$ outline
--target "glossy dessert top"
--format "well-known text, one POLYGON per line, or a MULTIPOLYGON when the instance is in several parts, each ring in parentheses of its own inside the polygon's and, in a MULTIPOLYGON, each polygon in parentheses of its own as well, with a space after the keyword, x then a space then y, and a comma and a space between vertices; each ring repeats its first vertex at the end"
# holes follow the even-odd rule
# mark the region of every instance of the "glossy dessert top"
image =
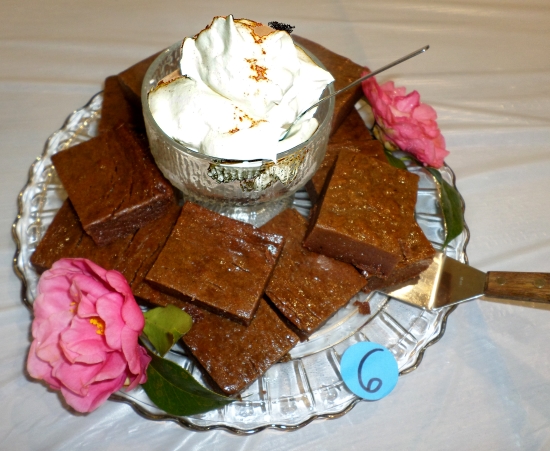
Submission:
POLYGON ((296 329, 300 338, 306 338, 322 326, 338 309, 342 307, 365 285, 366 281, 352 265, 307 250, 301 245, 307 230, 307 221, 297 210, 290 208, 281 213, 262 227, 262 231, 283 236, 285 240, 283 251, 266 289, 266 294, 270 300, 296 329))
POLYGON ((218 214, 191 202, 186 202, 177 223, 158 258, 145 279, 166 293, 194 303, 206 309, 246 325, 251 323, 263 292, 278 259, 283 246, 283 238, 277 235, 265 233, 249 225, 218 214))
POLYGON ((380 274, 387 276, 405 253, 405 237, 413 221, 418 182, 418 176, 404 170, 396 168, 375 158, 350 149, 345 149, 340 152, 332 175, 326 186, 320 203, 316 205, 309 233, 303 244, 311 250, 336 258, 367 270, 372 274, 380 274))
POLYGON ((228 395, 234 395, 240 392, 258 378, 271 366, 283 358, 299 341, 298 337, 285 323, 263 298, 259 304, 256 314, 248 327, 204 310, 201 317, 195 320, 192 328, 182 339, 195 358, 206 371, 211 380, 217 385, 222 392, 228 395))
POLYGON ((134 232, 140 227, 162 216, 175 201, 174 189, 157 168, 151 155, 146 140, 129 126, 123 125, 73 147, 53 155, 52 161, 85 230, 98 245, 104 245, 134 232))

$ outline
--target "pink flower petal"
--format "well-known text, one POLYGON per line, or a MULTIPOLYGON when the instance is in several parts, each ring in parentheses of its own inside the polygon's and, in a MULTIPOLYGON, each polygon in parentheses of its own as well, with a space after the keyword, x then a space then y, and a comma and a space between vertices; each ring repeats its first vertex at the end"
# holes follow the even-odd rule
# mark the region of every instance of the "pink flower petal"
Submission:
POLYGON ((129 327, 140 334, 144 328, 145 322, 144 318, 143 313, 137 304, 132 294, 130 292, 130 296, 126 297, 125 301, 122 308, 122 315, 125 323, 129 327))
MULTIPOLYGON (((146 370, 150 362, 151 362, 152 358, 142 346, 139 346, 140 358, 141 376, 138 380, 136 385, 139 384, 144 384, 147 380, 147 374, 146 370)), ((134 388, 130 386, 128 389, 134 388)))
POLYGON ((105 279, 110 286, 116 291, 122 294, 131 293, 130 287, 125 277, 121 273, 117 271, 111 270, 112 271, 107 271, 105 275, 105 279))
POLYGON ((96 305, 99 316, 105 323, 105 338, 107 343, 110 348, 120 350, 122 346, 121 341, 121 332, 126 326, 122 316, 122 312, 124 297, 119 293, 110 293, 98 299, 96 305))
MULTIPOLYGON (((87 318, 98 316, 95 303, 95 298, 88 296, 84 295, 79 291, 81 295, 78 305, 77 313, 80 317, 87 318)), ((77 288, 79 287, 74 287, 77 288)))
POLYGON ((127 363, 122 353, 118 352, 111 352, 107 357, 104 362, 100 372, 98 372, 95 378, 94 382, 107 380, 119 377, 122 373, 126 374, 127 370, 127 363))
POLYGON ((60 385, 59 381, 52 376, 52 366, 38 357, 36 351, 36 344, 37 343, 33 342, 29 351, 27 362, 27 370, 30 376, 36 379, 43 380, 49 384, 52 389, 59 389, 60 385))
POLYGON ((437 124, 435 122, 437 118, 437 114, 435 110, 429 105, 425 104, 421 104, 413 111, 413 116, 414 120, 421 122, 430 121, 434 122, 432 126, 433 127, 437 128, 437 124))
POLYGON ((137 385, 145 383, 147 380, 147 374, 146 370, 149 364, 152 359, 148 354, 146 350, 141 346, 139 346, 138 349, 140 364, 140 372, 135 374, 129 375, 130 383, 126 389, 128 391, 134 389, 137 385))
POLYGON ((410 116, 414 109, 420 105, 420 97, 417 91, 414 91, 409 94, 405 96, 397 96, 393 98, 393 103, 397 110, 401 111, 404 115, 410 116))
POLYGON ((126 377, 124 374, 115 379, 107 380, 95 383, 92 390, 91 388, 85 395, 79 395, 74 392, 63 387, 61 387, 61 392, 67 403, 70 406, 77 411, 84 413, 93 411, 108 399, 111 394, 121 389, 125 381, 126 377))
POLYGON ((80 340, 76 343, 70 343, 60 342, 60 348, 62 349, 64 357, 71 363, 81 363, 92 364, 101 363, 104 361, 107 353, 111 351, 98 340, 80 340))
POLYGON ((59 346, 58 342, 50 343, 45 343, 45 344, 34 341, 35 345, 35 351, 36 357, 40 359, 45 362, 50 363, 48 364, 53 365, 58 361, 63 359, 63 355, 59 346))
POLYGON ((140 361, 139 346, 137 342, 138 336, 137 332, 129 328, 125 328, 121 333, 122 347, 122 351, 128 363, 129 370, 134 374, 137 374, 141 372, 140 361))
POLYGON ((96 279, 84 274, 77 274, 73 279, 73 284, 81 291, 82 295, 87 297, 91 299, 92 301, 107 293, 111 291, 104 281, 96 279))
POLYGON ((70 284, 56 284, 52 291, 48 291, 48 284, 38 284, 38 295, 33 306, 34 314, 36 318, 47 318, 53 314, 62 311, 70 311, 72 300, 64 294, 70 284))
POLYGON ((53 368, 52 375, 58 379, 63 386, 77 394, 84 396, 89 390, 90 385, 94 382, 96 376, 101 371, 102 365, 100 364, 91 365, 79 363, 70 363, 66 361, 53 368))
POLYGON ((32 329, 32 334, 34 338, 41 342, 44 342, 50 340, 56 340, 59 333, 69 327, 73 317, 73 315, 70 310, 62 311, 51 315, 47 318, 41 319, 43 320, 33 322, 32 329))

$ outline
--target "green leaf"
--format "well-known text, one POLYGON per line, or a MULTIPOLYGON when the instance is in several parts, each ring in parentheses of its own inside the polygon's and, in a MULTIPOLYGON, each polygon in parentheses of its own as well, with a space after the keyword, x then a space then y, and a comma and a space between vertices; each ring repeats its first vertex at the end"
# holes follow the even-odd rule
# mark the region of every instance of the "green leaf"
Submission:
POLYGON ((173 305, 155 308, 144 313, 145 321, 145 326, 143 332, 160 355, 165 355, 182 336, 189 331, 192 325, 192 319, 187 313, 173 305))
POLYGON ((427 169, 434 177, 440 186, 440 199, 445 223, 446 233, 446 237, 442 247, 445 247, 451 241, 462 233, 464 229, 464 219, 462 211, 462 205, 460 196, 456 189, 443 179, 439 171, 428 166, 427 169))
POLYGON ((407 170, 407 168, 404 162, 400 159, 394 156, 391 152, 384 148, 384 152, 390 164, 391 165, 397 168, 407 170))
POLYGON ((176 341, 173 334, 157 326, 153 323, 146 322, 143 332, 159 354, 163 356, 169 351, 176 341))
POLYGON ((157 406, 169 414, 187 416, 206 412, 223 406, 233 401, 233 399, 222 396, 207 389, 198 383, 189 372, 171 361, 162 358, 156 355, 152 355, 152 360, 147 369, 148 380, 142 386, 149 397, 157 406))

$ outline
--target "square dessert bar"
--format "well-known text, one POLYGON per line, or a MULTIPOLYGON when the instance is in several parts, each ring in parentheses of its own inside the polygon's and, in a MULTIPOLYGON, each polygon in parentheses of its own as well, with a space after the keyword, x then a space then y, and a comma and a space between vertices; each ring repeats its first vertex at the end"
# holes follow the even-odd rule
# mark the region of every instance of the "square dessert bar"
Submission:
MULTIPOLYGON (((144 277, 161 250, 179 216, 181 208, 175 204, 171 205, 166 213, 160 218, 142 227, 134 234, 128 235, 105 246, 98 246, 84 231, 68 198, 57 213, 31 257, 31 263, 40 273, 50 268, 54 262, 62 258, 86 258, 107 269, 116 269, 124 275, 131 287, 134 294, 145 300, 155 303, 155 289, 142 287, 144 277)), ((164 297, 159 304, 166 305, 164 297)))
POLYGON ((104 133, 123 124, 127 124, 138 129, 144 129, 144 123, 141 106, 137 108, 128 101, 120 84, 117 76, 110 76, 105 79, 101 112, 101 117, 98 126, 99 133, 104 133))
POLYGON ((382 277, 378 275, 369 275, 367 270, 362 272, 367 279, 367 284, 362 291, 368 292, 400 283, 416 277, 432 263, 435 250, 424 234, 422 230, 418 224, 414 223, 406 237, 406 245, 403 247, 408 251, 396 265, 392 272, 386 277, 382 277))
POLYGON ((325 181, 329 172, 336 160, 339 152, 335 146, 337 144, 354 144, 352 143, 362 144, 373 140, 371 133, 360 115, 356 109, 353 107, 338 129, 330 136, 326 154, 320 166, 314 176, 306 185, 306 190, 312 202, 315 203, 319 197, 325 181))
POLYGON ((133 237, 129 235, 100 248, 90 236, 86 234, 70 201, 66 199, 49 226, 31 257, 31 262, 40 274, 51 267, 56 261, 62 258, 86 258, 107 269, 114 269, 121 256, 133 237))
POLYGON ((147 273, 150 269, 163 248, 181 212, 181 207, 173 203, 164 215, 158 219, 143 226, 133 235, 131 240, 119 259, 114 268, 122 273, 128 280, 135 296, 154 303, 153 300, 144 295, 144 289, 140 288, 143 285, 147 285, 144 280, 147 273))
POLYGON ((141 89, 144 77, 149 67, 161 52, 158 52, 133 65, 127 69, 119 73, 117 76, 119 82, 127 99, 132 103, 135 108, 141 109, 141 89))
POLYGON ((281 360, 299 341, 298 336, 288 328, 263 298, 259 304, 256 314, 248 326, 243 325, 206 311, 202 311, 202 317, 194 317, 193 328, 181 338, 186 346, 222 392, 228 395, 237 394, 248 386, 264 373, 269 367, 281 360))
POLYGON ((374 157, 383 162, 388 161, 383 149, 383 145, 378 140, 367 140, 365 141, 341 141, 334 143, 329 142, 325 156, 320 166, 310 181, 306 185, 306 189, 312 203, 316 203, 321 196, 322 190, 339 155, 342 150, 347 150, 355 152, 360 152, 366 155, 374 157))
POLYGON ((105 246, 98 246, 83 230, 77 215, 68 198, 57 213, 31 257, 31 263, 40 274, 51 267, 54 262, 62 258, 86 258, 96 263, 106 269, 115 269, 122 273, 130 285, 135 298, 157 305, 165 306, 171 304, 184 308, 193 316, 198 309, 194 307, 189 308, 189 304, 159 291, 147 284, 144 280, 146 274, 156 259, 169 235, 182 209, 174 203, 165 215, 141 228, 136 233, 117 240, 105 246))
POLYGON ((146 280, 167 293, 195 303, 201 307, 247 325, 251 322, 283 246, 283 238, 277 235, 264 233, 250 225, 225 217, 193 203, 185 203, 178 221, 158 258, 147 275, 146 280))
POLYGON ((333 132, 330 137, 329 142, 333 144, 348 141, 362 142, 366 141, 373 140, 373 137, 365 122, 355 107, 353 107, 340 126, 340 127, 333 132))
POLYGON ((396 265, 408 251, 407 236, 414 221, 414 210, 416 202, 418 176, 363 154, 348 150, 341 150, 337 161, 320 203, 316 204, 308 233, 303 245, 311 250, 352 264, 368 271, 370 275, 388 276, 396 265))
POLYGON ((329 318, 365 286, 366 281, 352 265, 307 250, 301 245, 307 230, 307 221, 294 209, 287 209, 260 228, 262 231, 282 235, 285 239, 283 250, 265 292, 268 298, 297 331, 299 336, 305 339, 324 324, 329 318))
MULTIPOLYGON (((343 88, 362 76, 363 71, 368 71, 368 69, 355 63, 347 58, 331 51, 324 47, 314 42, 299 36, 292 35, 294 42, 306 49, 315 55, 332 75, 335 79, 334 84, 335 91, 343 88)), ((355 103, 362 97, 362 89, 360 84, 340 94, 335 99, 335 107, 332 125, 332 133, 335 133, 346 117, 354 107, 355 103)))
POLYGON ((174 190, 156 166, 150 153, 146 139, 126 126, 121 126, 54 155, 52 161, 85 230, 98 245, 104 245, 134 232, 140 227, 162 216, 175 201, 174 190))

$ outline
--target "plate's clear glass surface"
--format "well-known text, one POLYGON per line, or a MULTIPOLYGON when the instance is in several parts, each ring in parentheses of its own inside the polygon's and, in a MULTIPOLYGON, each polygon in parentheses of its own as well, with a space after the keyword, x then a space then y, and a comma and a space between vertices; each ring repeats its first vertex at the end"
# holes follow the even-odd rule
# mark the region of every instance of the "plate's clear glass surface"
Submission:
MULTIPOLYGON (((112 399, 128 403, 141 415, 152 420, 167 420, 195 430, 223 428, 235 433, 253 433, 268 427, 291 430, 304 426, 316 418, 333 418, 345 414, 360 400, 348 390, 342 381, 339 370, 340 358, 347 347, 359 341, 369 340, 382 344, 390 350, 396 358, 401 375, 411 371, 418 366, 427 347, 436 342, 444 334, 446 319, 453 308, 430 312, 404 304, 379 293, 361 294, 354 298, 306 342, 300 343, 290 353, 291 360, 276 364, 242 394, 242 400, 236 401, 220 409, 196 416, 180 417, 167 414, 154 406, 141 388, 128 393, 121 391, 113 395, 112 399), (370 302, 371 314, 362 316, 354 304, 356 300, 370 302)), ((14 261, 14 269, 23 282, 23 302, 32 308, 38 276, 30 263, 31 255, 66 196, 51 162, 51 155, 96 136, 103 95, 99 93, 84 107, 74 112, 59 131, 55 132, 47 141, 43 155, 30 167, 29 180, 19 196, 19 214, 13 226, 13 232, 18 248, 14 261)), ((416 213, 418 222, 436 249, 441 249, 445 233, 437 187, 431 175, 423 168, 411 165, 410 170, 420 176, 416 213)), ((469 235, 467 229, 444 249, 447 254, 461 261, 467 261, 465 250, 469 235)), ((191 371, 198 380, 205 383, 200 372, 185 355, 184 349, 175 346, 168 357, 191 371)), ((306 216, 311 206, 307 194, 300 190, 294 197, 293 206, 306 216)), ((454 175, 449 167, 442 167, 441 172, 446 181, 454 185, 454 175)))

